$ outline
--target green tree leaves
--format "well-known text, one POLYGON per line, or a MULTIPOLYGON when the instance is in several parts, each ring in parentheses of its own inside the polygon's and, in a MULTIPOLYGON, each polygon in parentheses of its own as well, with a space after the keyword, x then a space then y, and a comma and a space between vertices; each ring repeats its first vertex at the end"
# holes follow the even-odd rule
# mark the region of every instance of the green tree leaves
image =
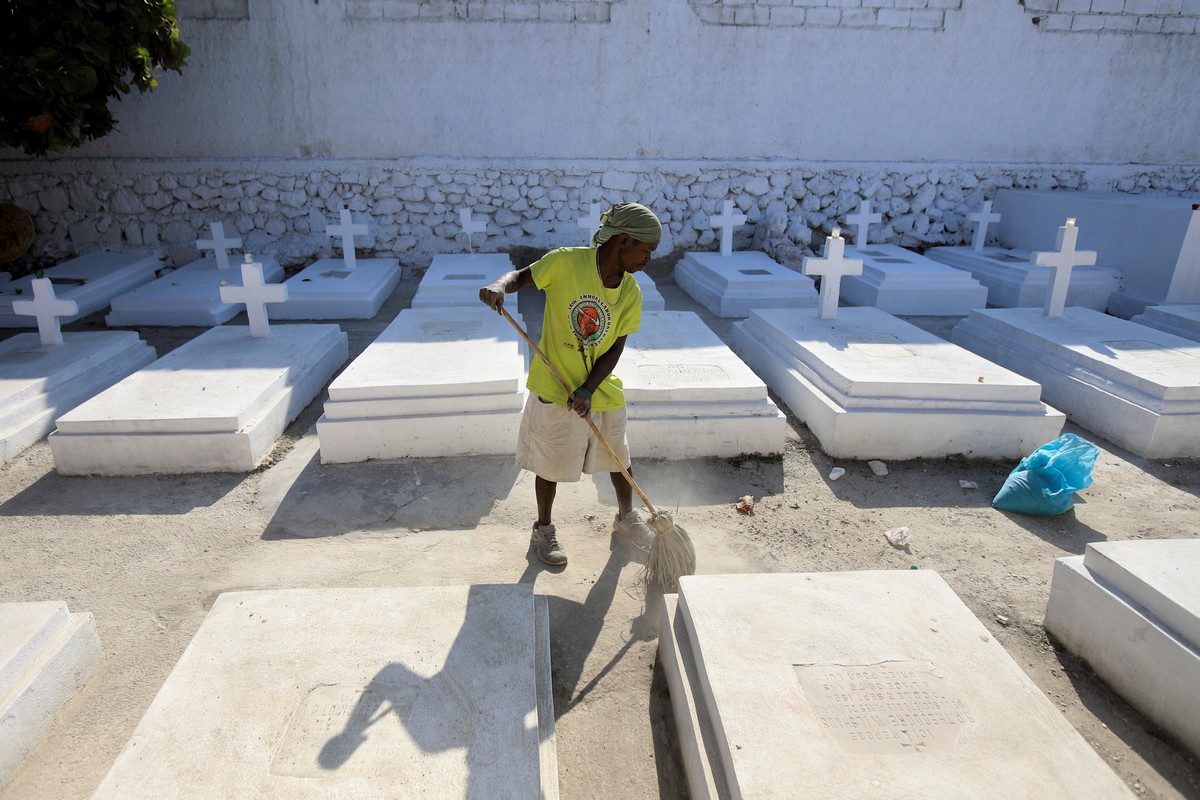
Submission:
POLYGON ((135 86, 142 92, 156 87, 155 69, 181 70, 190 51, 186 44, 180 40, 173 0, 6 0, 0 7, 0 145, 20 148, 28 154, 42 155, 76 146, 109 133, 117 123, 108 106, 111 99, 127 93, 135 86))

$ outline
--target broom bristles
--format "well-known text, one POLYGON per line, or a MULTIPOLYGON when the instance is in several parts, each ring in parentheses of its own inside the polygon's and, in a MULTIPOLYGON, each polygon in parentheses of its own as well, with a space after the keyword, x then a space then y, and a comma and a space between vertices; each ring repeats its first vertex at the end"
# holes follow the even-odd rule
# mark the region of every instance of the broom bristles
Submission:
POLYGON ((643 575, 643 581, 651 591, 665 593, 677 592, 679 577, 695 574, 696 560, 694 547, 688 533, 680 526, 675 524, 670 515, 664 511, 650 517, 649 524, 656 532, 655 539, 648 555, 643 575))

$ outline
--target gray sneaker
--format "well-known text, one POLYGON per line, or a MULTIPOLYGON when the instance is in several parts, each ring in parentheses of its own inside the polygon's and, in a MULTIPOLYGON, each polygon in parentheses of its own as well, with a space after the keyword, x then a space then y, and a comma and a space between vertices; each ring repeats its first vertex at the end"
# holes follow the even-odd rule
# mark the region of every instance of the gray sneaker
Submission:
POLYGON ((552 523, 541 527, 535 520, 531 538, 531 544, 537 557, 542 563, 552 566, 563 566, 567 564, 568 558, 564 548, 559 543, 556 537, 556 528, 552 523))
POLYGON ((641 516, 638 510, 634 509, 623 516, 618 512, 614 519, 613 530, 616 535, 623 538, 635 547, 645 551, 650 551, 655 539, 655 534, 647 525, 641 516))

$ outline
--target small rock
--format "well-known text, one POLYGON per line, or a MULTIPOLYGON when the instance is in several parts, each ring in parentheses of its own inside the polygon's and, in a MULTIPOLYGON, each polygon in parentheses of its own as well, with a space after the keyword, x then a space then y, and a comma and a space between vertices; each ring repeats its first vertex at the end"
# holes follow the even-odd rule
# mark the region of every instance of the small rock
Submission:
POLYGON ((888 531, 883 535, 893 547, 902 548, 908 545, 910 541, 910 529, 906 526, 902 526, 888 531))
POLYGON ((959 480, 959 484, 961 489, 968 490, 974 490, 979 488, 976 482, 964 480, 959 480))
POLYGON ((755 499, 752 495, 746 495, 739 498, 736 507, 738 512, 744 514, 749 515, 753 514, 755 499))
POLYGON ((870 460, 868 465, 874 474, 880 477, 886 476, 890 473, 887 467, 882 461, 876 460, 870 460))
POLYGON ((839 467, 835 467, 830 471, 829 476, 829 480, 835 481, 844 476, 847 471, 843 468, 839 467))
POLYGON ((1007 627, 1009 625, 1010 621, 1008 617, 1004 615, 997 614, 994 619, 1000 624, 1007 627))

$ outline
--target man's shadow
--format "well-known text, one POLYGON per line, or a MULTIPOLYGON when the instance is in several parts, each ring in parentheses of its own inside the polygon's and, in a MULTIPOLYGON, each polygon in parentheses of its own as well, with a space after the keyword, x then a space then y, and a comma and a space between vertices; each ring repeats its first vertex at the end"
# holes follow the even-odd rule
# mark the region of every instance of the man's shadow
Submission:
MULTIPOLYGON (((514 594, 512 586, 477 585, 469 587, 465 618, 440 670, 428 678, 397 660, 384 665, 360 691, 342 730, 325 742, 316 758, 321 770, 358 775, 365 769, 376 778, 392 779, 409 771, 417 781, 430 787, 453 781, 450 775, 437 776, 447 759, 424 759, 425 755, 465 751, 461 761, 466 770, 464 799, 481 800, 511 795, 516 786, 540 786, 537 712, 535 622, 533 595, 514 594), (421 751, 411 763, 404 766, 405 736, 421 751), (360 749, 375 737, 370 756, 360 749), (513 613, 514 605, 526 606, 530 613, 513 613), (513 630, 514 619, 527 630, 513 630)), ((445 796, 458 796, 448 784, 445 796)))

